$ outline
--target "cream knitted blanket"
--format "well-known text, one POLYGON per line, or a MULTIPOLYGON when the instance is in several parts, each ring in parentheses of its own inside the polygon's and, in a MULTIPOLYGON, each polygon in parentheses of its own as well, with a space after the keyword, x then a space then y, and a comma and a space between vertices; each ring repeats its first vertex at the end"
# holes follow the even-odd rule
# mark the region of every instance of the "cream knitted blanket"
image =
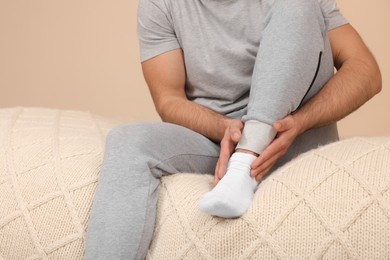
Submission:
MULTIPOLYGON (((200 212, 196 207, 200 196, 211 188, 211 175, 180 174, 163 178, 160 193, 156 230, 149 254, 149 259, 359 259, 390 259, 390 137, 350 139, 315 150, 305 154, 271 175, 260 184, 252 207, 242 218, 231 220, 210 217, 200 212)), ((41 109, 0 109, 0 259, 82 259, 89 213, 97 182, 103 154, 105 135, 114 124, 110 121, 82 112, 41 109)))
POLYGON ((15 108, 13 109, 0 109, 0 259, 14 260, 19 259, 82 259, 84 248, 84 242, 85 232, 102 159, 103 146, 106 132, 114 125, 106 120, 85 113, 44 109, 31 109, 15 108))
POLYGON ((332 144, 304 154, 268 177, 258 187, 252 208, 239 219, 229 220, 207 216, 197 209, 197 204, 201 195, 212 188, 212 177, 206 175, 180 174, 163 178, 160 194, 157 223, 153 241, 149 253, 149 259, 189 259, 325 259, 390 259, 390 137, 384 138, 355 138, 332 144))

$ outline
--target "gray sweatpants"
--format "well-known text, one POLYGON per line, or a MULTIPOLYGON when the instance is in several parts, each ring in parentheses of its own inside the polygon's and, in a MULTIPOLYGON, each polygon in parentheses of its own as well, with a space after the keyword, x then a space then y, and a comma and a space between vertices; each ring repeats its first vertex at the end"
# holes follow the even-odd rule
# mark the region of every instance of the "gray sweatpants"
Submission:
MULTIPOLYGON (((106 150, 97 190, 88 226, 85 259, 144 259, 152 238, 156 213, 157 189, 162 175, 187 172, 212 174, 219 155, 219 146, 200 134, 183 127, 167 123, 148 123, 142 124, 120 126, 112 130, 107 137, 106 150)), ((267 18, 267 25, 263 33, 262 40, 255 66, 247 114, 243 117, 244 121, 255 120, 268 125, 292 112, 321 89, 333 74, 333 63, 330 45, 327 38, 324 21, 318 2, 309 0, 293 1, 281 0, 276 2, 271 13, 267 18), (293 23, 295 30, 291 30, 291 26, 284 25, 293 23)), ((285 156, 279 160, 277 167, 303 152, 321 145, 336 141, 338 137, 336 125, 330 125, 325 127, 310 130, 296 139, 285 156)), ((251 150, 259 137, 259 133, 249 129, 245 134, 246 141, 240 147, 251 150)))

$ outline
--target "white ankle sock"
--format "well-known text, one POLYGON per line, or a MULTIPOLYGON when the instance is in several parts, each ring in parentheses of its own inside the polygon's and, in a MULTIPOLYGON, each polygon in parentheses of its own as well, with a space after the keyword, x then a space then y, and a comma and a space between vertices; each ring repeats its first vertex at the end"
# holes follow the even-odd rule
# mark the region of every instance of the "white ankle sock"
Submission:
POLYGON ((233 218, 238 217, 245 213, 250 206, 257 186, 257 182, 254 177, 250 177, 251 164, 257 157, 251 154, 238 152, 235 152, 229 160, 227 171, 225 175, 212 190, 204 195, 200 201, 199 208, 203 211, 211 215, 227 218, 233 218))

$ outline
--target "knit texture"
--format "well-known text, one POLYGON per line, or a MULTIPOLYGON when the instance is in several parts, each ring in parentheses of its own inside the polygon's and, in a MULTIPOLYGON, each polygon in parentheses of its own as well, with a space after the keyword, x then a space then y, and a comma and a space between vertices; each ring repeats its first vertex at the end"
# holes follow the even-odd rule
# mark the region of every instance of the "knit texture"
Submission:
POLYGON ((188 174, 175 175, 163 178, 160 193, 157 222, 153 241, 147 258, 151 260, 200 259, 356 259, 390 259, 390 136, 382 138, 358 138, 341 141, 306 153, 267 177, 259 186, 254 199, 253 206, 239 219, 225 219, 209 216, 199 211, 197 206, 200 196, 212 188, 212 176, 188 174))
MULTIPOLYGON (((390 259, 390 137, 350 139, 308 152, 268 177, 260 184, 252 207, 241 219, 227 220, 209 216, 199 211, 197 202, 203 194, 212 188, 212 177, 207 175, 179 174, 162 178, 155 235, 147 258, 153 260, 202 259, 390 259)), ((81 112, 46 109, 13 108, 0 110, 0 259, 8 260, 23 259, 81 259, 84 253, 85 233, 102 160, 106 133, 116 122, 81 112)))
POLYGON ((84 251, 85 233, 91 205, 98 179, 98 175, 102 160, 105 135, 114 123, 86 113, 43 109, 33 109, 13 108, 11 109, 0 109, 0 259, 14 260, 21 259, 82 259, 84 251))

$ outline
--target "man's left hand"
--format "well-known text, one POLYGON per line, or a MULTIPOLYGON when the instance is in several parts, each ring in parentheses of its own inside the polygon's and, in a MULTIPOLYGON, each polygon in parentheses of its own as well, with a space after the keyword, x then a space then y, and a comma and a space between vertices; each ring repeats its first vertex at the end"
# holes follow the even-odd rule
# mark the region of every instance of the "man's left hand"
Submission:
POLYGON ((260 155, 252 164, 251 176, 256 177, 256 180, 261 180, 264 175, 269 171, 279 158, 283 156, 291 145, 297 136, 300 134, 302 127, 298 120, 291 115, 288 115, 283 119, 275 122, 273 126, 277 133, 276 137, 273 141, 260 155))

